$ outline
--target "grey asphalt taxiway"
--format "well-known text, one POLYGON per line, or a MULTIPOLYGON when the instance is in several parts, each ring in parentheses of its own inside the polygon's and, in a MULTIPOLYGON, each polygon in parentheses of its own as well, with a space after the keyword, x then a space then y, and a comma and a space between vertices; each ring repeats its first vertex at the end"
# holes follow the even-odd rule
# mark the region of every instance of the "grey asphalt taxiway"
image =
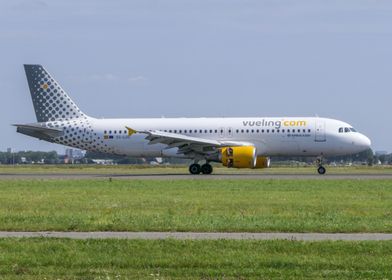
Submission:
POLYGON ((370 180, 392 180, 392 173, 368 174, 328 174, 324 175, 310 174, 286 174, 282 173, 274 174, 262 174, 232 173, 222 174, 200 175, 181 174, 175 173, 171 174, 153 173, 146 174, 144 173, 136 174, 132 173, 114 174, 84 173, 0 173, 0 180, 9 179, 108 179, 145 180, 176 180, 199 179, 215 179, 219 180, 224 179, 242 180, 246 179, 265 180, 275 179, 300 180, 312 179, 321 180, 338 180, 340 179, 345 180, 349 179, 370 180))
POLYGON ((217 240, 221 239, 240 240, 284 240, 307 241, 324 241, 331 240, 335 241, 339 240, 346 241, 371 241, 392 240, 392 234, 384 233, 254 233, 200 232, 0 232, 0 238, 57 238, 80 239, 134 239, 157 240, 167 239, 186 240, 217 240))

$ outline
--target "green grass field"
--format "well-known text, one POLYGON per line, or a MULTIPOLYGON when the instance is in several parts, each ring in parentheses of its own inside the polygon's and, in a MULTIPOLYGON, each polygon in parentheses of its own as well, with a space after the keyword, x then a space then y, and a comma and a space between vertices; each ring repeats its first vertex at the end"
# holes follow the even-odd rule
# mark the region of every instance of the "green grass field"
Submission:
POLYGON ((79 240, 57 239, 0 239, 0 279, 269 279, 273 278, 286 279, 299 279, 303 278, 318 279, 392 279, 392 242, 309 242, 287 241, 232 241, 228 240, 208 241, 187 241, 165 240, 157 241, 135 240, 79 240))
POLYGON ((392 180, 386 180, 198 180, 129 180, 58 180, 0 180, 0 230, 40 231, 44 230, 79 231, 230 231, 264 232, 269 231, 302 232, 392 232, 392 180))

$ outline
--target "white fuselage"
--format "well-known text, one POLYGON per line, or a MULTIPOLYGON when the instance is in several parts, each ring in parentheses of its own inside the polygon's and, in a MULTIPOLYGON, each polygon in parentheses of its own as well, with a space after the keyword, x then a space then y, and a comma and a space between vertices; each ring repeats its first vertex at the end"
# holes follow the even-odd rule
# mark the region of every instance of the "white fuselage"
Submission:
POLYGON ((352 154, 369 149, 371 142, 366 136, 358 132, 348 124, 337 120, 322 118, 290 117, 270 118, 266 117, 244 118, 160 118, 138 119, 99 119, 93 118, 82 112, 70 97, 41 64, 25 64, 24 67, 37 121, 36 123, 16 124, 17 132, 47 141, 91 151, 138 157, 179 157, 193 159, 194 163, 189 166, 190 174, 211 174, 213 169, 209 162, 221 162, 224 166, 239 168, 265 168, 269 166, 269 156, 318 156, 319 174, 325 174, 325 169, 321 164, 323 156, 330 156, 352 154), (198 163, 205 161, 202 166, 198 163))
POLYGON ((160 118, 138 119, 102 119, 88 118, 83 125, 66 121, 48 122, 48 126, 53 127, 65 128, 63 137, 54 138, 54 142, 87 150, 93 150, 108 153, 138 157, 188 157, 177 153, 177 148, 167 149, 167 145, 159 143, 151 145, 143 132, 148 131, 159 131, 205 139, 211 139, 221 141, 248 143, 256 147, 258 156, 330 156, 351 154, 363 151, 370 147, 370 140, 362 134, 357 132, 347 123, 331 119, 298 117, 300 118, 284 117, 282 118, 160 118), (129 135, 127 131, 127 127, 140 132, 129 135), (74 135, 74 130, 79 133, 74 135))

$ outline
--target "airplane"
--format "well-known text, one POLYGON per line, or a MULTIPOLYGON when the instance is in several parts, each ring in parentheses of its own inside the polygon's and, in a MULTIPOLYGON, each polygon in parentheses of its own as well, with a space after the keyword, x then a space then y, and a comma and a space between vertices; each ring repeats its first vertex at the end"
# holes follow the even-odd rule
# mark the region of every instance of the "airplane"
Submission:
POLYGON ((141 118, 119 119, 98 119, 83 113, 58 83, 41 65, 24 65, 28 83, 36 116, 38 122, 23 124, 14 124, 17 128, 17 132, 46 141, 90 151, 136 157, 173 157, 191 159, 193 163, 189 167, 190 174, 210 174, 214 171, 211 162, 218 162, 229 168, 248 168, 255 169, 270 167, 270 156, 304 156, 317 158, 317 170, 320 175, 327 173, 323 163, 323 157, 352 154, 369 149, 371 145, 370 139, 356 130, 348 123, 333 119, 317 117, 297 117, 191 118, 141 118))

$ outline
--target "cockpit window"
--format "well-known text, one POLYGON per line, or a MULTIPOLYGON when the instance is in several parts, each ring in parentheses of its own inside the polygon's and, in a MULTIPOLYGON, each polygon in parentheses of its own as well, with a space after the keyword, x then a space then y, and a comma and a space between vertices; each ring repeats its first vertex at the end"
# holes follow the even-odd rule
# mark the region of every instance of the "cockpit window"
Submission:
POLYGON ((358 131, 351 127, 340 127, 339 129, 339 133, 344 133, 342 132, 347 133, 352 132, 356 132, 358 131))

